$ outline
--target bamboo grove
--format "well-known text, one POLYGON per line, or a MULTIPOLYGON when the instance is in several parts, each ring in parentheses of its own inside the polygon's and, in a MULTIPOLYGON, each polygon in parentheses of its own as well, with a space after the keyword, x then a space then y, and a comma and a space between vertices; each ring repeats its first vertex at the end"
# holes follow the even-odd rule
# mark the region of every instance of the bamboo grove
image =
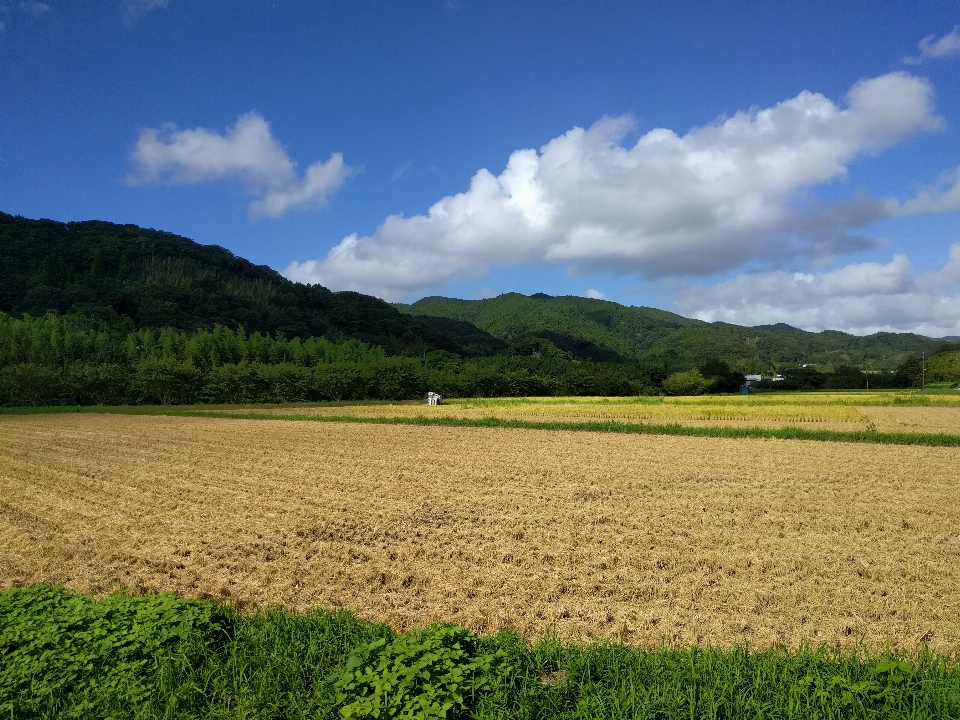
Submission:
POLYGON ((510 356, 466 359, 440 350, 418 356, 388 356, 382 348, 351 339, 294 338, 215 326, 212 330, 136 329, 130 320, 110 324, 78 314, 15 318, 0 313, 0 403, 10 406, 51 405, 238 403, 362 400, 400 400, 420 397, 430 389, 448 395, 486 397, 526 395, 633 395, 657 391, 657 371, 634 364, 604 364, 558 358, 510 356))

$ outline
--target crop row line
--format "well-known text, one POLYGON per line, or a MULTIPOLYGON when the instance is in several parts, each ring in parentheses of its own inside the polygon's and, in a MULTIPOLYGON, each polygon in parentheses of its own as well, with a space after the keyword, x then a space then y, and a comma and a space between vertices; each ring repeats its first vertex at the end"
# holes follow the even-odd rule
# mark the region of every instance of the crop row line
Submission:
POLYGON ((68 410, 74 412, 194 417, 228 419, 293 421, 478 428, 494 428, 565 431, 727 438, 753 438, 898 445, 915 445, 939 447, 960 447, 960 434, 883 432, 871 430, 834 430, 793 427, 772 428, 750 427, 704 427, 682 425, 677 423, 655 424, 612 421, 538 421, 490 417, 483 418, 412 416, 400 417, 380 416, 326 415, 243 413, 134 407, 76 407, 68 410))

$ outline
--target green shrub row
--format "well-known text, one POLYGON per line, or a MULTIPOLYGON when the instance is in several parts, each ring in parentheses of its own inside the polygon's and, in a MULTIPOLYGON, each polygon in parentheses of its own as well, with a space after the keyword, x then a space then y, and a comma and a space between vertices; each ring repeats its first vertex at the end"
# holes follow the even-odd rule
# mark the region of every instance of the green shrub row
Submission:
POLYGON ((545 638, 531 645, 511 631, 480 639, 461 627, 442 626, 396 635, 385 626, 359 620, 348 612, 292 614, 266 608, 247 618, 216 604, 160 595, 139 598, 117 595, 98 601, 54 587, 43 586, 0 593, 0 718, 544 718, 697 718, 960 718, 960 669, 956 660, 924 652, 913 658, 833 650, 768 651, 626 647, 615 643, 573 644, 545 638))
POLYGON ((542 361, 532 358, 489 359, 432 364, 427 359, 392 357, 364 363, 336 363, 305 367, 292 364, 243 363, 217 366, 207 370, 171 359, 147 359, 135 365, 105 364, 76 364, 61 368, 21 363, 0 369, 0 406, 15 407, 66 405, 177 405, 201 403, 274 403, 355 400, 403 400, 421 398, 431 390, 449 397, 493 397, 595 395, 625 396, 655 393, 646 375, 636 367, 542 361))

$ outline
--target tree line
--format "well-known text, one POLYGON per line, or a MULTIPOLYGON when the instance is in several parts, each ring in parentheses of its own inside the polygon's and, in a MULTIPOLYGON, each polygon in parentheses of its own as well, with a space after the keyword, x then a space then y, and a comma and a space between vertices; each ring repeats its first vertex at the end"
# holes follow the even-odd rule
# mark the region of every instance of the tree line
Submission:
POLYGON ((351 339, 335 341, 323 337, 287 338, 280 332, 270 334, 223 327, 189 332, 168 327, 158 331, 135 328, 129 318, 112 324, 80 314, 13 317, 0 313, 0 403, 8 406, 122 404, 265 403, 332 400, 398 400, 419 398, 430 390, 449 396, 476 397, 543 395, 632 395, 656 392, 663 371, 634 364, 596 363, 543 355, 464 358, 441 349, 415 356, 388 356, 382 348, 351 339))
MULTIPOLYGON (((544 341, 515 345, 512 354, 466 358, 440 349, 414 356, 388 355, 383 348, 354 339, 334 340, 324 337, 288 338, 282 333, 247 332, 242 326, 194 330, 136 328, 129 317, 110 323, 102 319, 78 314, 13 317, 0 312, 0 404, 7 406, 229 403, 274 403, 316 401, 399 400, 422 398, 430 390, 452 397, 680 395, 738 391, 744 376, 716 358, 681 372, 663 365, 634 362, 598 362, 575 359, 544 341)), ((897 372, 866 375, 860 368, 841 366, 831 373, 800 367, 783 369, 784 380, 765 384, 772 390, 858 389, 865 387, 868 377, 871 387, 909 387, 921 384, 920 361, 911 354, 897 372)), ((938 380, 937 371, 927 374, 927 380, 938 380)))

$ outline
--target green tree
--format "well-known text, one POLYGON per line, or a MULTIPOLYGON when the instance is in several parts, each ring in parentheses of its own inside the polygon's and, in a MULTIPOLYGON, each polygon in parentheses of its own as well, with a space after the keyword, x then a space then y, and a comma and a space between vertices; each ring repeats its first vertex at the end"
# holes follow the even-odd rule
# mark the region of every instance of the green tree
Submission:
POLYGON ((960 382, 960 351, 939 353, 930 359, 928 365, 928 373, 931 381, 960 382))
POLYGON ((899 386, 904 387, 919 387, 922 382, 923 371, 922 360, 915 355, 911 354, 898 367, 895 374, 896 380, 899 386))
POLYGON ((255 367, 245 362, 237 365, 232 364, 222 365, 212 368, 206 376, 200 396, 204 402, 234 404, 256 402, 263 402, 267 395, 267 385, 255 367))
POLYGON ((22 363, 0 369, 0 401, 7 405, 16 406, 31 406, 56 405, 62 403, 63 393, 61 372, 47 366, 22 363))
POLYGON ((72 404, 85 405, 118 405, 124 403, 127 397, 130 380, 130 371, 128 367, 116 364, 80 364, 67 367, 65 381, 65 394, 69 397, 72 404))
POLYGON ((699 371, 702 376, 710 381, 708 392, 727 393, 737 392, 744 383, 745 379, 744 375, 734 370, 726 363, 716 358, 712 358, 699 367, 699 371))
POLYGON ((132 381, 133 389, 139 401, 161 405, 184 404, 196 401, 201 377, 199 371, 195 368, 168 358, 150 358, 137 364, 132 381))
POLYGON ((666 394, 679 396, 688 395, 699 395, 704 393, 711 385, 711 380, 707 379, 697 370, 689 370, 691 371, 678 372, 671 375, 663 381, 663 389, 666 394))
POLYGON ((332 364, 316 366, 313 371, 313 381, 315 390, 319 399, 325 400, 340 401, 350 399, 360 399, 363 395, 363 381, 360 369, 356 364, 343 362, 332 364))

